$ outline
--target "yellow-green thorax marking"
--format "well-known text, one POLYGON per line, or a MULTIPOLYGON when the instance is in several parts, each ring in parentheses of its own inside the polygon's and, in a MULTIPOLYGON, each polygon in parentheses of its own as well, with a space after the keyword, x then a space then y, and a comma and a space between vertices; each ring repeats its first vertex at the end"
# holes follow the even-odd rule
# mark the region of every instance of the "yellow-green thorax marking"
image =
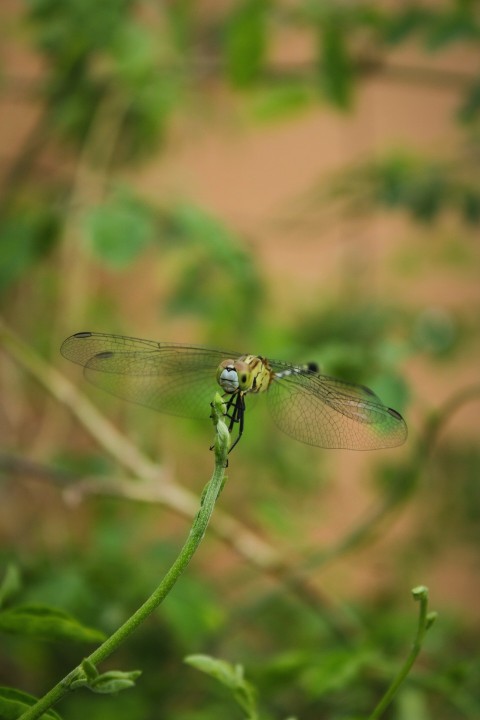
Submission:
POLYGON ((267 390, 273 377, 273 373, 267 361, 260 356, 248 355, 244 355, 236 360, 230 359, 224 360, 219 366, 217 372, 217 381, 225 393, 229 394, 242 393, 240 394, 253 393, 258 393, 267 390))

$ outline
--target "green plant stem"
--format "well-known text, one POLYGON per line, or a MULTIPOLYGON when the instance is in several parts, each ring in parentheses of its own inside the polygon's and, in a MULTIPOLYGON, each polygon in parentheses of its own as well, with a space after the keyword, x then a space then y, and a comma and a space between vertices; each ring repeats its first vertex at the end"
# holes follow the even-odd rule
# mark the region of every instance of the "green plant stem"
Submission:
MULTIPOLYGON (((215 449, 215 467, 212 476, 203 491, 199 510, 194 520, 188 537, 178 556, 156 589, 131 617, 86 659, 95 666, 111 655, 119 646, 163 601, 187 566, 202 541, 218 497, 224 484, 229 444, 229 432, 222 418, 221 399, 218 395, 212 407, 214 423, 216 427, 215 449)), ((40 717, 70 691, 72 683, 77 682, 85 676, 83 668, 79 664, 45 695, 20 716, 19 720, 34 720, 40 717)))
POLYGON ((373 711, 368 717, 368 720, 378 720, 391 702, 394 696, 409 673, 421 649, 425 633, 432 624, 436 617, 436 613, 428 613, 428 589, 424 586, 420 586, 413 589, 412 593, 415 600, 420 602, 419 614, 417 630, 410 652, 401 668, 384 695, 373 711))

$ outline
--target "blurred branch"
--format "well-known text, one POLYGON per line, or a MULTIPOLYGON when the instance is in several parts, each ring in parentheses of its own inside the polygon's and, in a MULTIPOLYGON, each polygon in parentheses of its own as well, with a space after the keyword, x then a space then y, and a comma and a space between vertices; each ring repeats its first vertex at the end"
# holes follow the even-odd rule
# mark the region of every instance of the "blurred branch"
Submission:
POLYGON ((480 384, 474 384, 461 389, 452 394, 443 404, 440 408, 433 412, 425 425, 424 432, 420 442, 423 443, 423 452, 426 460, 434 449, 441 432, 457 411, 461 409, 466 404, 480 398, 480 384))
MULTIPOLYGON (((138 483, 123 481, 94 482, 90 479, 83 483, 83 492, 111 495, 137 501, 160 504, 190 521, 196 513, 198 506, 198 497, 168 477, 165 469, 161 469, 144 455, 97 410, 94 405, 79 392, 71 382, 38 356, 11 331, 0 318, 0 343, 19 365, 32 376, 60 403, 66 407, 97 443, 104 450, 142 482, 138 483)), ((340 641, 347 643, 359 629, 337 604, 298 570, 300 562, 286 558, 283 550, 278 550, 226 512, 217 510, 210 527, 217 536, 252 566, 278 580, 325 621, 327 625, 340 641)))
POLYGON ((444 68, 435 68, 423 65, 413 64, 402 64, 398 62, 389 62, 382 56, 365 56, 357 59, 356 70, 359 76, 363 77, 378 76, 383 76, 391 80, 402 82, 410 82, 438 87, 452 88, 458 90, 460 86, 467 86, 477 80, 477 75, 473 72, 466 72, 455 70, 448 70, 444 68))
MULTIPOLYGON (((359 79, 375 76, 382 76, 394 81, 419 83, 431 86, 458 89, 468 86, 478 80, 478 75, 474 72, 441 68, 412 63, 404 64, 398 61, 390 61, 379 53, 375 54, 370 52, 357 56, 354 60, 355 73, 359 79)), ((284 81, 299 80, 318 76, 319 64, 314 59, 300 62, 276 62, 265 66, 263 73, 263 79, 271 81, 284 81)), ((8 93, 11 100, 36 101, 42 88, 42 81, 6 72, 2 79, 4 93, 8 93)), ((225 62, 222 57, 204 54, 189 62, 188 69, 197 80, 211 82, 212 79, 225 78, 225 62)), ((184 63, 180 62, 162 62, 156 67, 159 73, 183 77, 186 72, 184 63)))
POLYGON ((76 481, 76 476, 69 472, 37 462, 31 460, 26 458, 14 455, 7 454, 5 455, 0 455, 0 472, 17 476, 27 475, 37 480, 43 481, 54 484, 58 486, 64 486, 76 481))

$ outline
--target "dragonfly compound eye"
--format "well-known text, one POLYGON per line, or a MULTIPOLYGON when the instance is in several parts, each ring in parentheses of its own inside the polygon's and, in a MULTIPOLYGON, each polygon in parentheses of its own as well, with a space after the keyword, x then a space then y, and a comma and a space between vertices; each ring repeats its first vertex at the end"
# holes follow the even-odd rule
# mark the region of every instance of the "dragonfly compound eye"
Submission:
POLYGON ((228 393, 233 393, 239 388, 239 380, 237 372, 231 361, 225 361, 219 367, 217 373, 217 381, 223 390, 228 393))

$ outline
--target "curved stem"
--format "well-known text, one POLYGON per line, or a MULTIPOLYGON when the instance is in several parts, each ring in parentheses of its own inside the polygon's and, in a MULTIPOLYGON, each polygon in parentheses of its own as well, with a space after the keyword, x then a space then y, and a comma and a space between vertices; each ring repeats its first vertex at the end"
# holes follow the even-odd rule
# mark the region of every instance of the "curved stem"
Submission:
POLYGON ((368 717, 368 720, 378 720, 391 702, 394 696, 410 671, 421 649, 425 633, 433 623, 436 617, 436 613, 428 613, 428 589, 424 586, 420 586, 413 589, 412 592, 414 599, 420 603, 418 623, 416 634, 410 652, 398 673, 374 710, 368 717))
MULTIPOLYGON (((218 395, 213 406, 213 419, 216 427, 215 450, 215 469, 203 492, 199 510, 195 518, 187 539, 178 556, 158 586, 150 596, 125 623, 118 628, 105 642, 86 658, 87 662, 95 666, 111 655, 119 646, 163 601, 187 566, 197 549, 205 533, 216 502, 224 483, 229 443, 229 434, 222 415, 222 400, 218 395)), ((34 705, 21 715, 20 720, 34 720, 39 717, 72 689, 72 683, 76 683, 84 677, 84 671, 81 665, 78 665, 34 705)))

